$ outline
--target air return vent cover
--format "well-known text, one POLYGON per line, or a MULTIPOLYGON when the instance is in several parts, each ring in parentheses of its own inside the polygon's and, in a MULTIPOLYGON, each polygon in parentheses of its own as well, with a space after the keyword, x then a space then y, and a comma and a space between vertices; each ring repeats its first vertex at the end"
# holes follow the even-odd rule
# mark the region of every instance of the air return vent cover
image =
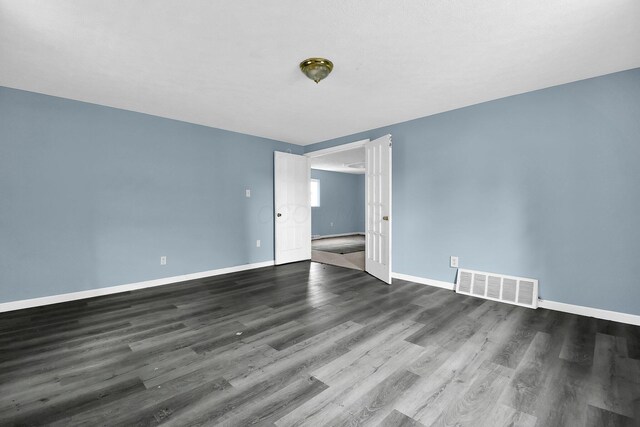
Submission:
POLYGON ((533 308, 537 308, 538 302, 538 280, 532 279, 509 276, 499 274, 468 270, 459 269, 456 284, 456 292, 459 293, 512 304, 533 308))

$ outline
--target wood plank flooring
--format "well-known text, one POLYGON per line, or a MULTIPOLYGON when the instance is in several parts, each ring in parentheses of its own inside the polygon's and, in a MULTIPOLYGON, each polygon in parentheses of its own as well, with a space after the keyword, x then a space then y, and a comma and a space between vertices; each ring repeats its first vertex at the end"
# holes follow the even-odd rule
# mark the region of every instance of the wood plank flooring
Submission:
POLYGON ((640 426, 640 328, 546 310, 534 310, 463 296, 442 289, 396 280, 390 287, 359 271, 307 262, 261 269, 45 307, 0 314, 0 425, 78 425, 95 426, 208 425, 345 426, 640 426))

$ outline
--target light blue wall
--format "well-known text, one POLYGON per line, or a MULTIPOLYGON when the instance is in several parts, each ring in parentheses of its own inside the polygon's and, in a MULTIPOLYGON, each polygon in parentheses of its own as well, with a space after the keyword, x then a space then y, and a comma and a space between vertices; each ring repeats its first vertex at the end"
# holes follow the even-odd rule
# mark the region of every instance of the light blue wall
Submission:
POLYGON ((311 169, 311 177, 320 180, 320 207, 312 207, 312 234, 324 236, 336 234, 364 232, 365 216, 365 210, 364 175, 351 174, 318 170, 311 169))
POLYGON ((236 133, 105 107, 0 87, 0 302, 30 298, 122 284, 269 260, 273 260, 273 150, 301 152, 301 147, 236 133), (159 257, 168 256, 168 265, 159 266, 159 257), (245 188, 251 188, 251 198, 245 198, 245 188), (262 240, 261 248, 256 248, 256 239, 262 240))
POLYGON ((388 133, 393 134, 393 270, 402 273, 453 282, 456 270, 448 268, 449 255, 459 255, 461 267, 538 278, 543 299, 640 315, 640 106, 640 68, 502 99, 308 146, 306 152, 367 138, 373 139, 388 133))

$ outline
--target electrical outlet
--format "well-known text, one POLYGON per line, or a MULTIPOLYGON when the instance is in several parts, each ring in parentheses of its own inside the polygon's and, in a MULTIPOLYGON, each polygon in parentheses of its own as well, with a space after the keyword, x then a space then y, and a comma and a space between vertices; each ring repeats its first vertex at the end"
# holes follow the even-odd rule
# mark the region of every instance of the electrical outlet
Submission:
POLYGON ((458 257, 456 256, 451 256, 450 259, 450 267, 453 268, 458 268, 458 257))
POLYGON ((160 265, 166 265, 167 263, 167 257, 165 256, 161 256, 160 259, 160 265))
POLYGON ((260 240, 256 240, 256 247, 261 247, 261 242, 260 240))
POLYGON ((333 227, 334 225, 334 223, 332 222, 330 222, 330 226, 333 227))
POLYGON ((250 189, 246 189, 245 192, 246 198, 250 198, 251 196, 251 191, 250 189))

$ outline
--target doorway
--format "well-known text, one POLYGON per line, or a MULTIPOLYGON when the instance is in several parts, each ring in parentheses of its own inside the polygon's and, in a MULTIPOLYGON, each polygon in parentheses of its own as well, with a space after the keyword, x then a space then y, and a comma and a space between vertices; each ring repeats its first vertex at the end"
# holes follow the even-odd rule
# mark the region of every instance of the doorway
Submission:
POLYGON ((364 141, 361 143, 323 153, 309 153, 311 173, 310 189, 312 234, 311 244, 312 250, 312 261, 360 270, 365 270, 365 152, 364 141))
MULTIPOLYGON (((275 265, 312 259, 312 216, 311 209, 312 191, 319 197, 316 208, 322 203, 322 184, 319 178, 311 179, 311 161, 315 158, 329 158, 328 154, 336 154, 358 148, 364 148, 364 238, 365 244, 364 271, 386 283, 391 284, 392 258, 391 246, 392 242, 392 148, 391 135, 386 135, 373 141, 365 140, 308 153, 304 156, 278 152, 274 152, 274 191, 275 265)), ((329 223, 330 231, 317 234, 313 237, 338 238, 354 237, 349 243, 335 241, 326 245, 334 247, 339 253, 323 250, 325 258, 354 252, 345 248, 362 245, 354 239, 359 239, 360 231, 337 232, 336 221, 324 220, 323 227, 329 223)), ((343 173, 347 172, 362 175, 360 159, 352 161, 342 159, 340 167, 346 168, 343 173)), ((355 196, 362 195, 362 191, 357 191, 355 196)), ((356 217, 351 210, 352 214, 347 216, 356 217)))
POLYGON ((391 135, 386 135, 373 141, 363 140, 306 154, 310 159, 311 175, 310 186, 312 227, 312 260, 366 271, 387 283, 391 283, 391 210, 392 204, 391 135), (323 193, 338 201, 329 200, 323 210, 323 193), (323 177, 329 188, 323 187, 323 177), (344 175, 352 175, 349 179, 344 175))

